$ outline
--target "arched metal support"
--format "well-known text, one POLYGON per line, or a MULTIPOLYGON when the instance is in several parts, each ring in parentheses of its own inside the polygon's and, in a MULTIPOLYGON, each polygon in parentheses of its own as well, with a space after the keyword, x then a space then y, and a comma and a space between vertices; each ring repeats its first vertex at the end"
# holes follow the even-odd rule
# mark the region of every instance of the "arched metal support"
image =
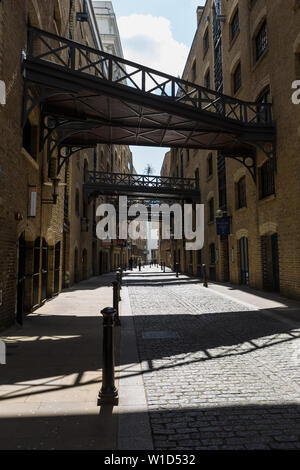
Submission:
POLYGON ((271 160, 273 164, 274 171, 277 171, 277 159, 276 146, 276 142, 275 138, 272 142, 265 144, 256 143, 252 143, 258 150, 263 152, 270 162, 271 160))
POLYGON ((76 153, 82 150, 93 148, 95 148, 95 146, 68 146, 63 144, 58 147, 58 161, 57 174, 58 176, 63 166, 68 162, 69 162, 70 157, 76 153))
POLYGON ((54 97, 52 96, 62 95, 66 93, 65 91, 60 91, 56 90, 55 92, 51 91, 46 87, 39 85, 39 90, 35 97, 34 88, 34 84, 27 81, 25 76, 24 87, 23 105, 22 120, 22 127, 24 128, 29 117, 34 108, 45 102, 49 98, 54 97))
POLYGON ((232 155, 234 156, 226 155, 227 158, 231 158, 237 161, 243 165, 247 169, 251 176, 255 184, 256 184, 256 156, 254 155, 246 156, 232 155))

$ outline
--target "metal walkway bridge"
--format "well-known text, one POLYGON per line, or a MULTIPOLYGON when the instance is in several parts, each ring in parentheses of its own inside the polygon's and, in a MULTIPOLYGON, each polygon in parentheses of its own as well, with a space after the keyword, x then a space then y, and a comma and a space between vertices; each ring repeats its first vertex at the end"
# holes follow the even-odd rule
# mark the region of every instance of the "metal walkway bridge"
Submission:
POLYGON ((48 155, 49 159, 57 149, 61 167, 66 158, 82 147, 91 147, 99 143, 129 145, 190 148, 219 150, 224 155, 241 161, 252 173, 255 168, 255 155, 257 147, 262 150, 272 159, 275 154, 276 129, 272 121, 271 104, 260 104, 242 101, 195 84, 106 53, 35 28, 30 28, 27 53, 23 64, 24 68, 25 86, 23 120, 24 126, 33 107, 41 105, 44 143, 48 140, 48 155))
POLYGON ((115 173, 92 171, 85 174, 84 193, 90 197, 97 197, 101 195, 110 195, 112 196, 127 195, 131 198, 140 198, 149 200, 153 199, 184 200, 199 200, 200 196, 199 180, 191 178, 181 178, 146 175, 115 173))

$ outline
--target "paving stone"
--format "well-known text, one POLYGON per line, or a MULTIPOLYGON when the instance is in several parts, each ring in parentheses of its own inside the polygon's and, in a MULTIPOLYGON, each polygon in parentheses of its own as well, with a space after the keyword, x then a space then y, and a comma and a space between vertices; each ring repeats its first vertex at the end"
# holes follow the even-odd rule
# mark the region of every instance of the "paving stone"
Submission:
POLYGON ((145 270, 141 274, 133 272, 125 280, 128 286, 145 386, 153 435, 156 449, 186 448, 193 449, 251 449, 296 448, 300 443, 300 367, 295 362, 295 356, 300 357, 300 329, 290 325, 280 319, 229 297, 220 295, 213 289, 206 289, 182 276, 176 284, 170 283, 175 274, 161 276, 159 270, 152 269, 151 273, 145 270), (159 444, 162 426, 167 440, 159 444))

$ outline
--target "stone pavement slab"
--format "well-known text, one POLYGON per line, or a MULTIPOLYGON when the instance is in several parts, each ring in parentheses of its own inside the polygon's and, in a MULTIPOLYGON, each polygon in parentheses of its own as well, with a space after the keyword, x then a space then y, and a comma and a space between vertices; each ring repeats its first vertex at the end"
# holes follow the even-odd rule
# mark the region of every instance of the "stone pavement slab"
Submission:
MULTIPOLYGON (((112 305, 112 286, 113 275, 104 275, 78 284, 64 291, 57 297, 46 303, 34 313, 26 317, 23 328, 13 327, 3 333, 1 337, 7 344, 7 365, 1 366, 0 385, 0 449, 115 449, 117 444, 117 420, 116 409, 108 406, 99 408, 97 404, 97 395, 101 386, 102 330, 102 320, 101 309, 112 305)), ((117 344, 119 334, 116 330, 117 344)))
POLYGON ((220 286, 206 289, 196 280, 181 275, 177 279, 173 272, 161 273, 159 269, 152 267, 140 273, 136 271, 129 273, 125 279, 129 293, 138 345, 139 357, 142 369, 154 446, 156 450, 183 449, 300 449, 300 324, 273 313, 274 299, 257 300, 243 295, 233 295, 227 290, 223 292, 220 286))

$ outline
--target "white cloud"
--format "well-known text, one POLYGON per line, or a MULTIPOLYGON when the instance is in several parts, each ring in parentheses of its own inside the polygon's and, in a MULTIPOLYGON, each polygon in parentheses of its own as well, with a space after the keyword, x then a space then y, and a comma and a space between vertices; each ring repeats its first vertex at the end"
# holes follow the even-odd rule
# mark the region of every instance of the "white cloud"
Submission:
POLYGON ((181 75, 188 55, 189 49, 186 45, 175 40, 172 33, 170 21, 166 18, 162 17, 155 17, 151 15, 134 14, 118 18, 118 23, 123 50, 125 58, 163 72, 176 76, 181 75))

